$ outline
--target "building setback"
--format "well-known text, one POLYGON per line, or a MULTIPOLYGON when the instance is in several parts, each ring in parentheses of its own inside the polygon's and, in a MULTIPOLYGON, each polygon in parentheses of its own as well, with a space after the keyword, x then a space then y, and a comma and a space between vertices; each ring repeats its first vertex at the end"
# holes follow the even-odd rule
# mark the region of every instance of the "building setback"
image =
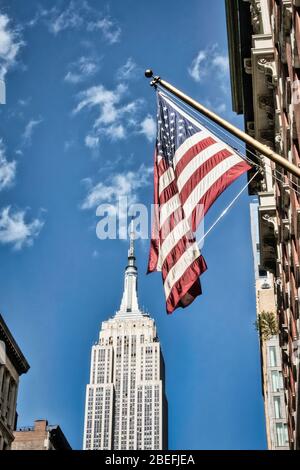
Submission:
POLYGON ((131 235, 130 248, 128 254, 128 264, 125 271, 124 290, 120 308, 118 312, 110 319, 103 322, 98 341, 92 348, 91 358, 90 381, 86 390, 85 418, 83 446, 85 450, 105 449, 110 450, 134 450, 141 449, 158 450, 167 449, 167 403, 165 395, 165 379, 164 362, 154 320, 147 314, 141 311, 138 304, 137 289, 137 271, 133 243, 133 235, 131 235))
POLYGON ((12 444, 12 450, 71 450, 71 447, 59 425, 53 425, 49 426, 47 420, 36 420, 33 427, 23 427, 14 432, 14 440, 12 444))
MULTIPOLYGON (((246 132, 255 138, 270 147, 296 165, 300 167, 300 56, 300 1, 250 0, 226 0, 226 6, 233 105, 233 109, 239 114, 244 114, 246 132)), ((260 270, 265 271, 274 297, 275 320, 278 325, 278 332, 264 354, 262 349, 262 361, 263 381, 266 415, 269 448, 284 447, 284 442, 288 443, 290 449, 300 449, 299 362, 299 342, 300 232, 300 204, 299 189, 293 190, 292 185, 285 171, 257 153, 254 158, 248 147, 248 155, 255 159, 263 169, 263 174, 258 176, 250 186, 250 194, 258 195, 258 221, 260 270), (281 429, 276 434, 272 434, 271 415, 280 409, 268 392, 272 389, 271 376, 272 364, 279 368, 283 379, 284 399, 287 422, 286 431, 283 420, 281 429)), ((257 296, 261 295, 261 289, 257 285, 257 296)), ((279 379, 279 389, 283 388, 279 379)), ((298 184, 294 177, 289 177, 298 184)), ((255 167, 250 173, 256 172, 255 167)))
POLYGON ((29 365, 7 326, 2 316, 0 314, 0 450, 10 450, 13 439, 14 439, 13 432, 15 428, 17 420, 17 415, 16 411, 19 380, 20 375, 26 373, 29 369, 29 365))

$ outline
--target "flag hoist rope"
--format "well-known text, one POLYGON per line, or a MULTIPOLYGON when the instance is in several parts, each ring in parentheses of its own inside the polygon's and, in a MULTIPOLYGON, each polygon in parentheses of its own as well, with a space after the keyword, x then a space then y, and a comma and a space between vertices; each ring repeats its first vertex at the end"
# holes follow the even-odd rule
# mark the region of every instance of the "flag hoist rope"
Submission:
POLYGON ((182 92, 166 81, 154 76, 152 70, 149 69, 145 71, 145 76, 152 79, 151 83, 152 87, 158 84, 179 98, 190 106, 204 115, 223 128, 243 141, 248 145, 252 147, 257 151, 265 156, 298 178, 300 178, 300 168, 272 150, 272 149, 258 141, 208 109, 198 102, 182 92))

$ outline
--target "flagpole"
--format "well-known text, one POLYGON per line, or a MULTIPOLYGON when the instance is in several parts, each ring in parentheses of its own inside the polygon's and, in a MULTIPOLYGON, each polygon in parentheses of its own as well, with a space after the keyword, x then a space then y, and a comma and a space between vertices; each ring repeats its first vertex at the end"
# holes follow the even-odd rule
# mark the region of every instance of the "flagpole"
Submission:
POLYGON ((249 145, 272 161, 285 169, 298 178, 300 178, 300 169, 295 165, 280 155, 275 152, 269 147, 261 143, 241 130, 205 107, 201 104, 158 76, 154 76, 151 69, 146 69, 145 74, 146 78, 152 78, 150 85, 155 86, 158 84, 173 94, 193 108, 198 111, 235 136, 249 145))

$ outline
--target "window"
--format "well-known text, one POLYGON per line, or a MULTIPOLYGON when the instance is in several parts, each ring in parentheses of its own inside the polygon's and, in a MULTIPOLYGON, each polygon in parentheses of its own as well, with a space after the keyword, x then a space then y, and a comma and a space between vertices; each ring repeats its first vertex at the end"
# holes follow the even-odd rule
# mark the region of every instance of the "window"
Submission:
POLYGON ((275 346, 271 346, 270 348, 269 346, 269 364, 271 367, 275 367, 277 366, 276 353, 276 348, 275 346))
POLYGON ((276 428, 277 444, 279 447, 288 446, 288 440, 287 425, 282 423, 277 423, 276 426, 276 428))
POLYGON ((273 392, 277 392, 283 390, 283 384, 282 373, 279 371, 271 371, 271 375, 272 389, 273 392))
POLYGON ((281 405, 281 400, 279 396, 275 396, 277 397, 274 397, 274 403, 275 419, 280 419, 282 418, 281 405))

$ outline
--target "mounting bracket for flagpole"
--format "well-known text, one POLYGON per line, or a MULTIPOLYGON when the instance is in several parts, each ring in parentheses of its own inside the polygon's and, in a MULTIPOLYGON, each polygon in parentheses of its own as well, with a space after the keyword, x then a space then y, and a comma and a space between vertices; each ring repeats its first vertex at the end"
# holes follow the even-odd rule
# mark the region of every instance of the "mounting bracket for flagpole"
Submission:
POLYGON ((253 148, 260 153, 298 178, 300 178, 300 168, 272 150, 271 148, 263 144, 254 138, 247 134, 213 112, 208 109, 198 102, 182 92, 169 83, 158 76, 154 76, 152 69, 146 69, 145 74, 146 78, 152 79, 149 85, 156 87, 158 84, 180 99, 191 107, 205 116, 253 148))
POLYGON ((152 78, 151 83, 150 81, 150 86, 152 86, 156 88, 157 83, 159 83, 161 79, 159 76, 154 76, 153 71, 151 69, 147 69, 145 72, 145 77, 148 78, 152 78))

